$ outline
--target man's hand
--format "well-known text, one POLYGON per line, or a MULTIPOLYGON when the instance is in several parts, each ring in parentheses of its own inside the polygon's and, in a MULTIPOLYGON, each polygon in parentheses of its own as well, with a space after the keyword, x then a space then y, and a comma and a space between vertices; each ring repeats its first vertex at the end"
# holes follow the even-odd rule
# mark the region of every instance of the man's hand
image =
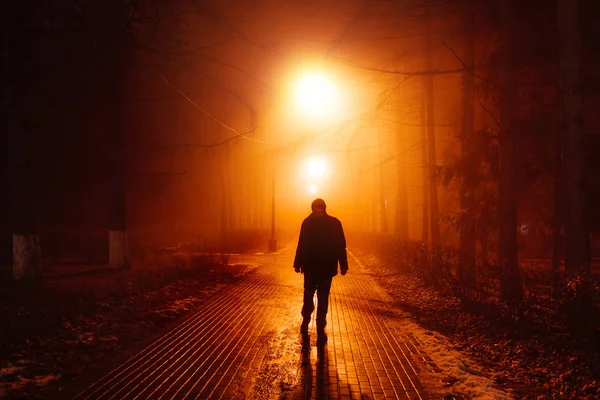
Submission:
POLYGON ((299 266, 295 266, 294 269, 296 273, 302 273, 302 268, 299 266))
POLYGON ((348 270, 346 269, 341 269, 341 275, 344 276, 347 274, 348 270))

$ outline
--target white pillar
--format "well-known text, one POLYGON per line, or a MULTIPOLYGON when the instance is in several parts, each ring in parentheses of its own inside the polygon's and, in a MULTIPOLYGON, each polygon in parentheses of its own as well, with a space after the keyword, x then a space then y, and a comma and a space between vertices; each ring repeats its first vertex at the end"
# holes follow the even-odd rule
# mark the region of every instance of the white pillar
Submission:
POLYGON ((127 234, 125 231, 117 230, 109 230, 109 265, 111 268, 118 269, 128 268, 130 265, 128 252, 127 239, 127 234))
POLYGON ((42 278, 42 264, 41 253, 40 236, 37 234, 13 234, 13 277, 15 280, 30 279, 42 278))

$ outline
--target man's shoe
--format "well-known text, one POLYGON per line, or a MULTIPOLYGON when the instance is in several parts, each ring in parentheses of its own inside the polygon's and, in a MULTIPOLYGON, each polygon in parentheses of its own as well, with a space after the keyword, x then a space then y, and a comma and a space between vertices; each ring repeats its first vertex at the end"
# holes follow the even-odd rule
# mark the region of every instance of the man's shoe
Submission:
POLYGON ((326 344, 327 344, 328 337, 327 336, 325 332, 319 332, 317 338, 317 346, 322 346, 326 344))
POLYGON ((308 319, 304 319, 301 325, 300 329, 300 333, 303 335, 308 335, 308 328, 310 320, 308 319))

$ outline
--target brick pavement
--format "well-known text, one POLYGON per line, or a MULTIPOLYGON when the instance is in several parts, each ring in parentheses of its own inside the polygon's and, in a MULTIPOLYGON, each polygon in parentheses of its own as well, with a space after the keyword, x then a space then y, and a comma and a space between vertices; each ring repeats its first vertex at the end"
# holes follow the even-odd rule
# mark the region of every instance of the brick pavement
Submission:
POLYGON ((250 262, 260 264, 240 284, 230 287, 207 300, 196 314, 77 395, 76 399, 177 399, 181 398, 228 399, 424 399, 428 397, 418 378, 418 368, 436 368, 413 336, 396 323, 398 316, 389 306, 387 295, 375 283, 366 268, 354 257, 350 256, 350 272, 344 277, 338 276, 333 280, 327 329, 330 343, 317 350, 314 320, 310 327, 312 342, 309 351, 304 351, 298 334, 302 296, 302 276, 292 270, 293 247, 275 254, 231 257, 231 262, 250 262))

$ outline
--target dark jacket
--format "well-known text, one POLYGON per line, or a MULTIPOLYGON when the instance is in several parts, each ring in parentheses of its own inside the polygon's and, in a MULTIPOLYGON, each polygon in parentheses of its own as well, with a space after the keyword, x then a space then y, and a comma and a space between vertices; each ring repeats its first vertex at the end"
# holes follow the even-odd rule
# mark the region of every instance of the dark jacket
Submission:
POLYGON ((348 265, 346 247, 346 242, 341 222, 336 218, 326 214, 318 215, 313 213, 306 218, 302 223, 294 264, 294 268, 299 268, 306 274, 326 278, 335 276, 338 272, 338 261, 341 270, 348 270, 348 265))

